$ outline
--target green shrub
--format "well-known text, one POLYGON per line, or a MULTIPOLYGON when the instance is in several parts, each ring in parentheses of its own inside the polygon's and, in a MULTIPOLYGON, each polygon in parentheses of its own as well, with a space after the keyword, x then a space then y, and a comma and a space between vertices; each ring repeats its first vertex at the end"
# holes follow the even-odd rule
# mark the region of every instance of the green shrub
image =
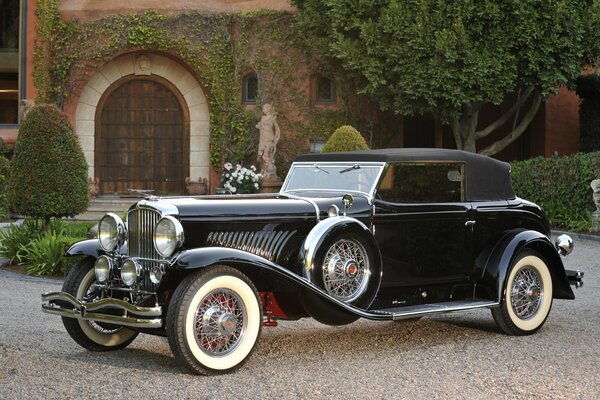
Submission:
POLYGON ((339 152, 361 150, 367 150, 369 148, 365 140, 359 132, 354 127, 347 125, 345 125, 338 128, 327 141, 322 150, 323 153, 332 152, 339 152))
POLYGON ((0 154, 0 220, 6 219, 9 215, 9 211, 7 202, 6 189, 6 185, 10 169, 9 166, 9 162, 7 158, 0 154))
POLYGON ((20 225, 14 224, 10 225, 4 230, 0 231, 0 256, 8 259, 11 264, 20 264, 25 261, 22 248, 27 245, 39 235, 42 229, 37 220, 27 219, 20 225))
POLYGON ((42 275, 52 275, 59 272, 66 272, 78 260, 73 257, 64 257, 65 252, 71 244, 87 238, 87 232, 94 223, 66 222, 59 220, 52 220, 48 231, 44 233, 43 226, 40 220, 27 219, 20 225, 13 224, 4 231, 0 231, 0 256, 8 258, 11 264, 20 264, 27 273, 42 275))
POLYGON ((71 243, 71 238, 66 237, 54 232, 50 232, 45 234, 40 235, 35 239, 26 245, 22 246, 21 252, 22 256, 26 263, 25 268, 28 274, 45 275, 52 275, 58 272, 64 272, 65 259, 64 254, 65 251, 71 243))
POLYGON ((580 153, 573 156, 544 158, 540 157, 529 160, 512 163, 512 182, 515 192, 520 197, 535 202, 544 208, 552 226, 573 230, 588 230, 591 223, 591 213, 595 208, 592 198, 592 192, 590 186, 591 181, 600 178, 600 152, 593 153, 580 153))
POLYGON ((44 219, 47 231, 51 217, 71 216, 85 211, 88 205, 87 165, 80 145, 66 115, 53 105, 37 105, 30 110, 20 127, 11 164, 11 172, 7 188, 7 197, 10 210, 18 214, 44 219))

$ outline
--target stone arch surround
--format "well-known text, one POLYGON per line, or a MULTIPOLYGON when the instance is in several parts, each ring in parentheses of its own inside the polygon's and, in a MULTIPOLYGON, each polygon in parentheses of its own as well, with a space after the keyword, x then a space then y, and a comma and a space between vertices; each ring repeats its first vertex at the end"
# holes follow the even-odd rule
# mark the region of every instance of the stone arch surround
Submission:
POLYGON ((210 179, 209 145, 210 131, 210 115, 207 101, 201 86, 191 73, 177 62, 167 57, 158 54, 146 53, 134 53, 120 56, 110 61, 97 70, 84 87, 77 104, 75 118, 76 132, 79 138, 88 166, 88 177, 94 180, 95 121, 98 104, 104 92, 115 82, 123 77, 131 75, 157 75, 169 81, 179 90, 185 101, 188 108, 190 121, 190 133, 189 156, 190 164, 189 177, 195 181, 201 178, 210 179))

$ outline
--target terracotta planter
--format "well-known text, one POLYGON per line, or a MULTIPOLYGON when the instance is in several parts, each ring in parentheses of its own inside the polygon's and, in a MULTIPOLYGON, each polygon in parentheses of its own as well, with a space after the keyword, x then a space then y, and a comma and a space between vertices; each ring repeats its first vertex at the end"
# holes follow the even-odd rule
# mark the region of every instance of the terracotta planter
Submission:
POLYGON ((204 178, 202 178, 198 181, 191 181, 189 177, 187 178, 186 179, 186 187, 189 195, 193 195, 194 196, 199 195, 203 195, 207 194, 208 190, 207 180, 204 178))

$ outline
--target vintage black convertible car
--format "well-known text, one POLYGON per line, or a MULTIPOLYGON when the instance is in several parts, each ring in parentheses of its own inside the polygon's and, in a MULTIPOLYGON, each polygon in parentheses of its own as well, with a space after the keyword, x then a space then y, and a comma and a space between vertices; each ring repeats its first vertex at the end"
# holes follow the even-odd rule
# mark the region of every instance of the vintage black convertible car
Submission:
POLYGON ((124 348, 141 332, 166 336, 175 357, 194 372, 205 374, 225 373, 239 367, 250 356, 263 326, 275 326, 278 319, 295 319, 310 316, 326 324, 341 325, 363 318, 385 321, 406 319, 444 312, 489 308, 500 330, 511 335, 534 334, 546 321, 553 299, 574 299, 570 285, 582 285, 582 272, 565 270, 560 256, 570 254, 574 242, 564 234, 552 245, 547 219, 539 206, 516 197, 511 186, 509 165, 494 159, 460 151, 430 149, 389 149, 372 151, 305 155, 295 160, 279 194, 260 195, 147 198, 130 207, 126 225, 116 214, 108 214, 100 221, 98 239, 75 243, 67 253, 84 257, 66 276, 62 292, 42 294, 44 311, 62 316, 67 333, 80 345, 95 352, 124 348))

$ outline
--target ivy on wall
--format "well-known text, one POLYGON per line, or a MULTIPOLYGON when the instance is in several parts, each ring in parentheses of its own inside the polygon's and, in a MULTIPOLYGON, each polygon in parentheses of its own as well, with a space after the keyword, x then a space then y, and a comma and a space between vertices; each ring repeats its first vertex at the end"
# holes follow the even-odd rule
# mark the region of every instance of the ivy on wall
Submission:
MULTIPOLYGON (((139 14, 109 16, 88 22, 66 21, 61 18, 57 0, 38 0, 36 14, 38 20, 34 64, 34 83, 38 91, 38 101, 55 103, 61 107, 69 103, 71 94, 80 90, 87 79, 102 65, 121 54, 138 50, 163 52, 179 58, 192 70, 205 91, 210 110, 210 162, 218 170, 224 162, 253 163, 258 143, 258 133, 255 126, 260 116, 260 105, 269 102, 275 106, 283 137, 278 146, 277 159, 279 175, 284 175, 290 163, 297 154, 308 151, 308 138, 326 138, 340 125, 365 119, 352 111, 345 100, 340 101, 339 108, 315 111, 307 94, 310 75, 320 69, 318 62, 306 49, 294 28, 294 16, 286 12, 268 11, 223 14, 191 12, 168 16, 149 11, 139 14), (241 103, 242 75, 250 69, 256 71, 260 84, 257 107, 247 110, 241 103), (325 125, 329 131, 323 132, 325 125)), ((343 87, 342 91, 352 92, 350 88, 343 87)), ((339 98, 345 99, 345 93, 340 93, 339 98)))

